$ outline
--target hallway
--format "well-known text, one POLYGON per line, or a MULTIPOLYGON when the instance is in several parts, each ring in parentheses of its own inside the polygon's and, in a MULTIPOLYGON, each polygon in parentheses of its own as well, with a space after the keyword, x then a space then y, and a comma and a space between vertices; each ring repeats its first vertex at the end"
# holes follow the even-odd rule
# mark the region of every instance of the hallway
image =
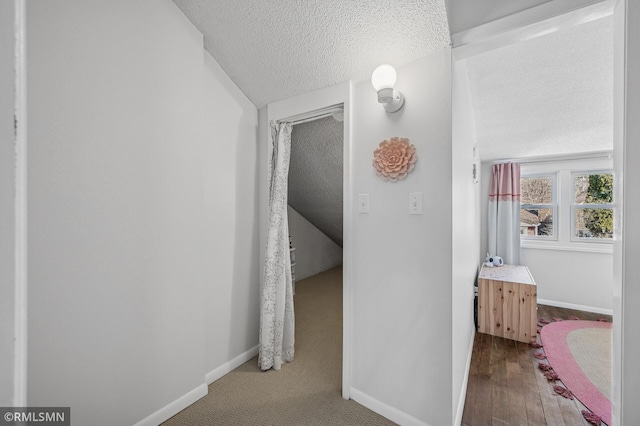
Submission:
POLYGON ((354 401, 347 401, 341 398, 342 332, 342 267, 338 267, 297 282, 294 302, 296 319, 296 350, 294 362, 283 365, 280 371, 260 371, 256 357, 210 385, 208 395, 164 423, 165 426, 194 425, 338 425, 393 425, 394 423, 367 409, 354 401))

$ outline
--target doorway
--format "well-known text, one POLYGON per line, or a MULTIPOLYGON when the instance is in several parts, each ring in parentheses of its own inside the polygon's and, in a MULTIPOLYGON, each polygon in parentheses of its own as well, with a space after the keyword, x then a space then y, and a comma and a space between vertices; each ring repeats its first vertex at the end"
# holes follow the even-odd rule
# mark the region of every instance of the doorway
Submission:
MULTIPOLYGON (((578 157, 583 163, 588 162, 595 163, 594 158, 608 158, 609 165, 605 168, 610 171, 612 167, 611 155, 614 149, 612 140, 613 116, 613 107, 608 114, 612 118, 609 127, 610 134, 608 138, 609 144, 605 147, 586 149, 582 151, 578 150, 573 154, 570 152, 559 153, 550 152, 562 145, 547 147, 547 149, 537 153, 528 152, 523 155, 519 153, 515 154, 509 146, 503 145, 503 154, 488 162, 483 169, 483 174, 485 177, 485 186, 487 173, 490 169, 491 161, 500 162, 500 160, 507 161, 517 161, 528 156, 528 168, 536 167, 540 168, 542 163, 548 166, 550 158, 549 153, 555 154, 555 160, 563 160, 572 159, 572 157, 578 157)), ((608 38, 605 40, 609 46, 611 58, 606 66, 610 74, 613 69, 613 26, 611 14, 612 10, 611 5, 599 4, 601 5, 566 14, 562 19, 556 17, 544 22, 540 22, 532 27, 536 27, 536 32, 529 28, 529 36, 533 36, 542 38, 546 35, 550 35, 564 31, 567 27, 587 25, 598 25, 596 21, 608 18, 609 22, 608 38), (598 13, 594 13, 595 8, 602 8, 598 13), (562 20, 563 26, 556 26, 562 20)), ((521 41, 520 37, 523 35, 524 29, 519 28, 513 32, 518 32, 518 36, 514 38, 514 34, 509 34, 505 37, 507 41, 497 41, 501 36, 494 37, 493 42, 495 43, 491 48, 487 45, 481 48, 480 46, 461 46, 461 50, 457 53, 454 47, 454 57, 458 62, 454 61, 454 75, 456 67, 463 63, 466 67, 465 61, 480 51, 481 54, 490 51, 495 48, 501 48, 509 45, 513 45, 521 41)), ((607 278, 610 283, 608 287, 609 306, 605 309, 594 311, 610 315, 613 313, 613 295, 615 283, 613 281, 613 251, 610 246, 608 250, 603 250, 603 244, 598 249, 589 254, 586 249, 584 255, 589 257, 589 259, 604 255, 609 257, 609 269, 611 272, 607 278)), ((569 251, 568 244, 563 247, 559 243, 553 252, 551 249, 547 250, 548 255, 552 255, 557 259, 559 255, 569 251)), ((572 267, 564 268, 566 264, 561 261, 547 263, 547 265, 555 264, 557 274, 557 266, 562 266, 565 271, 575 271, 572 267)), ((518 100, 522 102, 532 102, 522 96, 521 92, 513 93, 513 101, 518 100)), ((498 68, 509 68, 511 64, 495 61, 494 67, 498 68)), ((613 99, 613 88, 609 85, 608 99, 613 99)), ((481 255, 483 259, 486 252, 483 247, 487 244, 481 244, 481 255)), ((554 97, 561 98, 564 94, 560 91, 557 91, 554 97)), ((618 376, 614 374, 614 389, 617 384, 618 376)), ((575 302, 576 305, 598 306, 575 302)), ((614 391, 612 400, 615 406, 616 395, 614 391)), ((567 219, 567 225, 563 224, 566 230, 570 224, 567 219)), ((537 66, 537 62, 533 60, 532 67, 537 66)), ((483 216, 482 223, 486 223, 486 218, 483 216)), ((482 198, 483 200, 487 198, 484 192, 482 198)), ((538 274, 533 273, 536 278, 538 282, 538 274)), ((613 328, 621 326, 619 324, 615 324, 613 328)), ((567 218, 569 217, 568 211, 565 211, 567 218)), ((574 296, 580 293, 573 291, 574 296)), ((482 210, 483 214, 486 210, 483 206, 482 210)), ((573 306, 567 306, 557 305, 568 308, 573 306)), ((562 66, 559 62, 556 66, 560 67, 562 66)), ((482 151, 482 146, 480 142, 480 151, 482 151)), ((542 121, 546 124, 550 121, 542 121)), ((614 347, 614 355, 617 348, 614 347)), ((538 248, 540 253, 544 252, 538 248)), ((617 317, 616 322, 621 318, 617 317)), ((540 299, 540 291, 538 296, 540 299)), ((586 168, 583 170, 590 170, 586 168)), ((530 259, 534 257, 529 256, 530 259)))
MULTIPOLYGON (((317 116, 317 112, 340 105, 342 105, 342 158, 343 162, 342 179, 342 243, 343 247, 342 262, 342 373, 342 396, 345 400, 350 398, 351 386, 351 370, 350 366, 351 352, 351 268, 350 268, 352 256, 351 248, 352 232, 351 218, 353 209, 349 200, 352 200, 351 179, 351 148, 350 105, 351 82, 348 82, 268 105, 265 119, 261 124, 263 130, 261 134, 266 136, 261 166, 265 171, 265 177, 267 163, 272 153, 272 143, 268 130, 268 123, 273 120, 278 121, 297 121, 317 116)), ((268 186, 265 179, 261 189, 261 201, 264 224, 266 221, 268 186)), ((265 235, 261 235, 261 246, 266 247, 265 235)), ((332 116, 326 119, 333 120, 332 116)), ((264 252, 262 260, 264 264, 264 252)))
POLYGON ((530 268, 538 283, 538 301, 551 305, 612 315, 613 305, 613 252, 612 239, 581 238, 574 231, 575 200, 573 182, 578 174, 611 173, 613 166, 613 20, 611 7, 602 6, 572 13, 550 23, 540 23, 536 32, 525 39, 512 40, 496 47, 492 46, 461 59, 454 48, 454 73, 459 88, 466 83, 467 101, 476 132, 470 137, 476 141, 482 164, 481 197, 481 231, 480 258, 484 259, 486 252, 488 181, 492 164, 503 162, 520 162, 522 177, 543 177, 548 180, 549 200, 539 201, 549 204, 544 221, 540 215, 536 224, 550 222, 549 235, 522 236, 521 241, 521 261, 530 268), (561 265, 573 273, 569 276, 559 277, 549 265, 561 265))
POLYGON ((334 112, 329 111, 327 116, 293 125, 289 171, 288 194, 289 232, 291 240, 295 278, 301 280, 316 274, 342 265, 343 231, 343 158, 344 128, 342 106, 338 106, 334 112))

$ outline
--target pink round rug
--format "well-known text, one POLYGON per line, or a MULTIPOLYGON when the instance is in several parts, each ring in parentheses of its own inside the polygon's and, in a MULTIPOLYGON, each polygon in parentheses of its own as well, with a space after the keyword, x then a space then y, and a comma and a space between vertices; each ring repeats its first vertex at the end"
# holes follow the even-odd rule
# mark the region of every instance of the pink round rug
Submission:
POLYGON ((612 324, 608 322, 585 321, 579 320, 568 320, 550 323, 542 327, 540 335, 547 359, 565 386, 591 411, 601 417, 603 422, 610 425, 612 414, 611 391, 611 358, 612 324))

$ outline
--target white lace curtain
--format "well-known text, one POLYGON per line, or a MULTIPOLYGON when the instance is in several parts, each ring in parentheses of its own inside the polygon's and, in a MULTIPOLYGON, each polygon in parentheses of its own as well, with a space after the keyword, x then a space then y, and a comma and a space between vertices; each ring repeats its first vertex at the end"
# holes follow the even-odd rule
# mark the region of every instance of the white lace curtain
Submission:
POLYGON ((293 299, 287 209, 288 176, 290 156, 292 123, 270 122, 273 145, 273 155, 269 162, 269 196, 267 241, 264 276, 261 289, 261 302, 258 364, 262 370, 274 369, 279 370, 283 362, 292 362, 294 357, 294 320, 293 299))
POLYGON ((493 164, 489 196, 488 217, 488 246, 489 254, 502 257, 506 264, 520 265, 520 259, 520 164, 516 163, 493 164))

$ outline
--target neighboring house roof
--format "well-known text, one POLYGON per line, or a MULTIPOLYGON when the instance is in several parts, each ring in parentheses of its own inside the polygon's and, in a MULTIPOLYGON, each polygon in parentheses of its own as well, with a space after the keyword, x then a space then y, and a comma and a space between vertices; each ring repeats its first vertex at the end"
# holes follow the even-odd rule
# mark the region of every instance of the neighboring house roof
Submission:
POLYGON ((540 225, 540 221, 537 215, 534 214, 526 210, 521 210, 520 214, 520 218, 521 226, 536 226, 540 225))

